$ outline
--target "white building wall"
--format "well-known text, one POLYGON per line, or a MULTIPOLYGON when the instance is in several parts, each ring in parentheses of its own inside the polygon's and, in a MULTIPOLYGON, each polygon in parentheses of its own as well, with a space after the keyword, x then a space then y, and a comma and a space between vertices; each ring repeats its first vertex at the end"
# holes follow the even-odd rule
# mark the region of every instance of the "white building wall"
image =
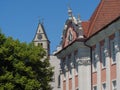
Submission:
POLYGON ((85 48, 80 48, 79 51, 78 60, 77 58, 78 66, 78 81, 79 85, 78 83, 79 89, 80 90, 91 90, 91 69, 90 54, 90 48, 89 50, 86 46, 86 50, 85 48))
POLYGON ((49 60, 52 67, 54 67, 54 71, 53 69, 54 73, 53 79, 55 79, 50 83, 53 88, 53 90, 60 90, 62 89, 58 86, 59 82, 58 84, 59 80, 58 82, 59 78, 60 72, 60 61, 56 56, 52 56, 51 54, 50 59, 51 60, 49 60))

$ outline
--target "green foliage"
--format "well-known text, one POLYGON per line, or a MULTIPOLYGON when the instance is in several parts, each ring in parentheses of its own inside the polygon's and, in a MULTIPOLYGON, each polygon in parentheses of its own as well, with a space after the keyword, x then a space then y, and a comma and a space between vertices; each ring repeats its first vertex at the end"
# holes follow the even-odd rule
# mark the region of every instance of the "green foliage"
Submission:
POLYGON ((52 67, 50 67, 50 63, 49 63, 48 59, 44 59, 43 61, 43 58, 46 54, 43 48, 39 46, 39 47, 33 45, 35 44, 31 43, 29 44, 23 43, 22 43, 18 40, 14 40, 10 37, 7 38, 6 36, 1 33, 0 34, 0 90, 37 90, 41 89, 42 90, 50 90, 50 86, 49 83, 53 74, 52 69, 52 67))

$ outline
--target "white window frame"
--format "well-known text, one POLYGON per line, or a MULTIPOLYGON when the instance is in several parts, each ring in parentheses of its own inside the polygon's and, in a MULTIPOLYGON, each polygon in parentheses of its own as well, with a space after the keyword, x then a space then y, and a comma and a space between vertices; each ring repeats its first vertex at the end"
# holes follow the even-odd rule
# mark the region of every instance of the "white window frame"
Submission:
POLYGON ((110 41, 111 47, 110 46, 111 54, 112 64, 115 64, 116 62, 116 58, 115 45, 115 39, 114 39, 110 41))
POLYGON ((97 70, 97 61, 95 56, 96 56, 95 50, 93 50, 92 53, 92 62, 93 72, 96 72, 97 70))
POLYGON ((102 68, 106 68, 106 61, 105 50, 105 46, 103 44, 101 47, 101 55, 102 59, 101 57, 102 61, 102 68))
POLYGON ((104 83, 106 82, 102 83, 102 90, 106 90, 106 83, 104 83))
POLYGON ((117 90, 117 82, 118 81, 114 80, 112 82, 112 90, 117 90), (114 87, 114 83, 115 81, 116 85, 114 87))

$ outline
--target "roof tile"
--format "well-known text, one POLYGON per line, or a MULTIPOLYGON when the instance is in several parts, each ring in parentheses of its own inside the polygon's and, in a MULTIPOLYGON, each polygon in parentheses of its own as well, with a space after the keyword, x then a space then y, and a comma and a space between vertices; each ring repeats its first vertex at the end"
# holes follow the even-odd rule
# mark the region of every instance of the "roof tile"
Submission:
POLYGON ((84 30, 89 32, 86 33, 85 31, 85 36, 87 33, 87 37, 90 37, 91 36, 100 30, 108 24, 114 20, 118 17, 120 16, 120 0, 101 0, 101 2, 100 3, 91 17, 89 21, 89 26, 87 31, 86 29, 84 30))

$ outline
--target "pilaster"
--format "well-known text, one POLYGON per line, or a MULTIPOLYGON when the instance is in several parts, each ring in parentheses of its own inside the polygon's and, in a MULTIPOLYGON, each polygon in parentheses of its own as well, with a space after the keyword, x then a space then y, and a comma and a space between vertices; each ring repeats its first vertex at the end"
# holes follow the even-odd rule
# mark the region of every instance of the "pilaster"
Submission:
POLYGON ((60 86, 61 90, 63 90, 63 80, 64 82, 63 74, 62 70, 60 70, 60 86))
POLYGON ((117 89, 119 89, 120 87, 120 32, 118 30, 115 34, 115 46, 116 60, 116 69, 117 75, 116 79, 117 83, 117 89))
POLYGON ((96 54, 95 57, 97 64, 96 62, 97 66, 97 90, 101 90, 101 72, 100 59, 100 46, 99 41, 96 46, 96 52, 95 50, 96 54))
POLYGON ((111 83, 109 82, 111 82, 110 77, 110 60, 109 51, 110 53, 109 48, 109 38, 107 38, 109 37, 105 38, 105 53, 106 67, 106 90, 111 90, 110 87, 111 87, 111 83))
POLYGON ((74 59, 74 53, 72 53, 72 58, 71 56, 72 60, 71 68, 72 70, 72 90, 75 90, 75 72, 74 59))
POLYGON ((65 70, 66 76, 66 90, 69 90, 69 76, 68 67, 67 63, 68 65, 68 57, 66 57, 66 62, 65 66, 66 66, 65 70))

